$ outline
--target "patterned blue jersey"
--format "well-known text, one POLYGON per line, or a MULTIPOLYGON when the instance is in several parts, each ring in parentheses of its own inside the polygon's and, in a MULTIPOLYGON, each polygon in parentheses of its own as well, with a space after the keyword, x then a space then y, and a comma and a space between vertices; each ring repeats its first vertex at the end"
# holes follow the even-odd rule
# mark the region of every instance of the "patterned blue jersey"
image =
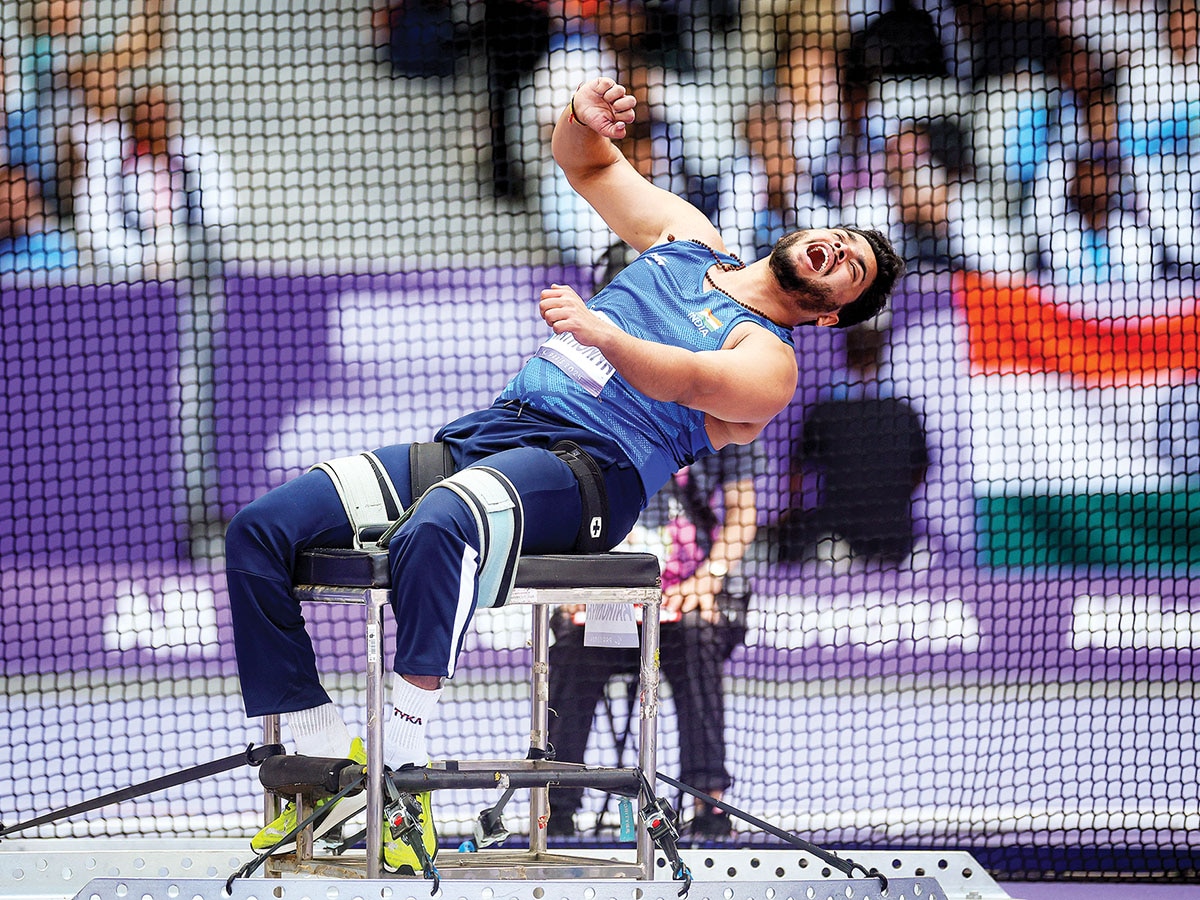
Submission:
MULTIPOLYGON (((618 442, 635 465, 649 498, 679 469, 714 451, 704 426, 704 413, 675 403, 656 401, 635 390, 607 361, 596 348, 584 347, 570 333, 550 337, 499 395, 499 401, 515 400, 581 425, 618 442)), ((705 273, 715 262, 736 263, 734 257, 719 255, 695 241, 679 240, 647 249, 586 305, 632 336, 695 351, 720 349, 736 324, 747 320, 767 328, 787 344, 793 345, 792 333, 743 307, 705 282, 705 273)))

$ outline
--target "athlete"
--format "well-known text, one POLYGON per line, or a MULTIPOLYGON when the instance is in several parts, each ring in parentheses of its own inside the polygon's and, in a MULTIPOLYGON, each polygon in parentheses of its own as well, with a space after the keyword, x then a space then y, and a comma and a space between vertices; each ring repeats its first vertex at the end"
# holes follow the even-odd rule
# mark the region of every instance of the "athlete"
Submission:
MULTIPOLYGON (((623 86, 606 77, 581 84, 558 120, 552 138, 552 153, 574 187, 640 256, 587 304, 568 286, 553 285, 542 292, 538 309, 553 333, 489 407, 452 422, 436 434, 457 473, 438 485, 449 488, 460 477, 512 499, 524 516, 519 551, 529 554, 611 549, 630 530, 648 499, 678 470, 730 443, 747 444, 791 401, 798 379, 791 331, 799 325, 846 327, 880 311, 903 264, 879 233, 851 228, 794 232, 781 239, 768 257, 747 265, 728 254, 718 232, 698 209, 641 177, 615 144, 635 118, 635 100, 623 86), (594 478, 576 475, 581 457, 594 478)), ((297 754, 363 760, 362 750, 322 686, 298 602, 290 594, 295 556, 306 548, 352 545, 354 503, 332 469, 316 468, 247 505, 231 522, 227 534, 227 575, 240 679, 247 715, 285 714, 297 754)), ((497 602, 492 542, 484 553, 478 513, 457 489, 430 488, 388 545, 396 635, 392 696, 395 713, 384 726, 385 762, 390 768, 427 765, 426 730, 475 608, 497 602)), ((407 508, 414 502, 408 445, 395 445, 368 454, 373 470, 397 503, 407 508)), ((416 854, 386 828, 383 865, 389 871, 421 873, 416 854)), ((296 824, 292 806, 251 840, 257 850, 273 845, 296 824)), ((324 820, 324 829, 344 820, 366 805, 362 794, 341 800, 324 820)), ((431 856, 437 847, 427 793, 421 796, 423 833, 431 856)))

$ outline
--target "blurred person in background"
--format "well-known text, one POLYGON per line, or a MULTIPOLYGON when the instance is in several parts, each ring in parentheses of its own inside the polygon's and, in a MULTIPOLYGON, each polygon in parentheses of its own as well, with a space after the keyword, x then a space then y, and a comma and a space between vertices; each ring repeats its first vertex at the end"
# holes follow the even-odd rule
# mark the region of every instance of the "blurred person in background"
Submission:
MULTIPOLYGON (((744 641, 751 587, 741 562, 758 529, 754 476, 765 468, 765 457, 757 444, 728 446, 680 471, 653 497, 620 549, 656 553, 663 567, 663 601, 660 636, 661 666, 671 690, 679 733, 680 781, 719 800, 733 781, 726 765, 723 668, 732 651, 744 641)), ((583 606, 558 609, 551 622, 556 641, 550 651, 549 740, 559 760, 582 763, 595 712, 612 675, 639 673, 641 652, 635 647, 589 646, 583 606)), ((551 813, 547 834, 567 837, 576 833, 575 816, 582 804, 582 789, 550 790, 551 813)), ((727 837, 731 832, 731 820, 722 810, 697 799, 687 833, 696 839, 727 837)))
POLYGON ((802 4, 757 4, 758 27, 774 42, 773 63, 769 72, 771 83, 762 101, 751 109, 745 123, 746 134, 765 170, 766 197, 758 216, 756 240, 758 249, 768 247, 782 234, 796 227, 822 227, 841 218, 835 213, 843 123, 839 74, 840 59, 850 40, 850 16, 845 0, 823 0, 802 4))
POLYGON ((114 12, 125 15, 125 28, 110 36, 87 31, 89 7, 83 0, 26 0, 20 18, 28 29, 20 41, 19 77, 15 105, 26 119, 21 142, 12 149, 38 183, 48 211, 69 215, 72 189, 70 128, 79 111, 88 105, 115 106, 128 101, 128 94, 161 49, 166 0, 130 0, 129 10, 118 7, 114 12))
POLYGON ((900 566, 912 555, 917 537, 913 504, 915 494, 924 482, 930 459, 926 433, 920 416, 907 400, 895 395, 877 378, 888 331, 885 327, 865 326, 846 333, 846 383, 829 390, 825 397, 805 412, 799 434, 793 437, 790 467, 792 506, 778 517, 776 558, 781 562, 799 562, 815 557, 839 570, 877 565, 900 566))
POLYGON ((87 106, 77 114, 72 130, 74 222, 82 260, 114 280, 169 279, 181 272, 189 277, 220 273, 222 229, 236 224, 236 193, 231 175, 211 140, 186 129, 179 105, 162 84, 151 84, 126 91, 86 91, 87 106))
POLYGON ((29 167, 21 163, 25 158, 21 152, 13 152, 13 147, 23 147, 28 119, 21 109, 10 113, 5 111, 5 82, 3 61, 0 57, 0 274, 25 272, 74 266, 77 258, 70 237, 62 232, 53 213, 48 212, 39 180, 29 174, 29 167))

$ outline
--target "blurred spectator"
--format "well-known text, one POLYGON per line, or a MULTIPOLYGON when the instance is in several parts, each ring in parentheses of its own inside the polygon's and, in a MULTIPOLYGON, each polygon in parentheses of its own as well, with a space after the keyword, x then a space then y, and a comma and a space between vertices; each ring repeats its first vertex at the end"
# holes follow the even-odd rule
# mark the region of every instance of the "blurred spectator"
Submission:
POLYGON ((1110 117, 1103 79, 1097 61, 1087 53, 1087 47, 1063 30, 1048 4, 1023 0, 995 0, 986 4, 955 0, 961 80, 974 99, 969 131, 973 136, 975 173, 981 187, 991 187, 991 214, 997 221, 1010 223, 1014 233, 1027 224, 1036 176, 1058 142, 1072 145, 1105 139, 1110 117))
POLYGON ((450 0, 380 0, 372 13, 372 24, 376 44, 396 75, 415 77, 442 77, 454 75, 458 60, 467 49, 467 41, 453 20, 450 0))
POLYGON ((775 74, 780 118, 792 127, 783 140, 790 141, 794 157, 803 165, 810 163, 820 165, 837 150, 842 131, 841 101, 838 76, 840 55, 844 52, 850 37, 848 18, 843 0, 822 0, 817 3, 793 4, 789 10, 786 29, 787 44, 775 74))
POLYGON ((50 225, 52 219, 45 214, 37 184, 26 176, 22 168, 0 164, 0 274, 67 267, 75 264, 75 253, 69 242, 59 230, 50 225))
POLYGON ((877 379, 886 332, 866 324, 846 332, 847 384, 805 412, 801 433, 793 440, 791 467, 792 507, 780 515, 776 530, 777 558, 782 562, 800 562, 815 554, 838 567, 868 563, 900 564, 912 554, 915 536, 913 496, 925 477, 930 458, 921 417, 906 400, 893 396, 877 379), (815 478, 816 503, 808 502, 807 478, 815 478))
POLYGON ((1120 154, 1129 158, 1139 196, 1154 242, 1164 248, 1163 274, 1191 281, 1200 280, 1200 239, 1196 239, 1200 225, 1200 8, 1195 0, 1169 0, 1159 13, 1157 30, 1147 34, 1147 45, 1129 55, 1128 63, 1119 69, 1115 94, 1120 154))
POLYGON ((854 153, 869 152, 870 130, 864 126, 869 102, 878 99, 885 84, 897 84, 899 94, 906 85, 922 84, 929 80, 938 79, 948 94, 957 93, 945 80, 949 77, 945 48, 933 17, 926 11, 915 7, 906 0, 898 0, 891 9, 870 18, 866 27, 855 31, 850 39, 841 75, 846 150, 854 153))
POLYGON ((109 107, 100 102, 112 95, 89 92, 92 102, 71 131, 78 161, 75 183, 74 221, 84 263, 104 268, 114 280, 171 278, 180 263, 220 262, 220 228, 236 223, 236 198, 230 174, 223 167, 211 141, 184 131, 178 106, 160 84, 133 90, 129 104, 109 107))
POLYGON ((837 216, 830 217, 830 207, 838 202, 829 178, 836 166, 843 126, 839 82, 839 59, 850 39, 850 22, 845 0, 820 0, 814 3, 792 4, 785 9, 771 6, 774 17, 775 60, 772 87, 762 104, 752 109, 746 123, 747 135, 766 171, 766 213, 758 219, 757 248, 769 248, 778 237, 792 229, 836 224, 837 216))
MULTIPOLYGON (((765 460, 759 447, 731 444, 682 471, 652 499, 621 548, 656 553, 663 564, 663 597, 660 664, 672 691, 680 735, 680 781, 719 800, 732 781, 725 760, 723 664, 744 639, 751 586, 740 564, 758 528, 754 478, 765 460)), ((639 672, 641 652, 635 647, 602 647, 586 645, 583 608, 564 608, 556 612, 552 623, 556 640, 550 652, 550 706, 557 714, 550 719, 548 736, 559 760, 582 762, 596 706, 613 674, 639 672)), ((551 789, 550 835, 574 835, 574 817, 582 802, 581 789, 551 789)), ((728 815, 698 800, 687 832, 696 839, 727 837, 732 829, 728 815)))
MULTIPOLYGON (((523 197, 524 191, 519 169, 511 160, 508 131, 518 125, 514 111, 514 91, 549 50, 551 27, 550 0, 483 0, 482 7, 482 40, 487 69, 489 128, 493 189, 497 197, 523 197)), ((458 62, 471 52, 472 37, 467 28, 455 22, 450 0, 378 0, 371 19, 376 45, 396 75, 415 77, 449 77, 456 73, 458 62)))
POLYGON ((1029 268, 1036 255, 1036 236, 1021 229, 1021 222, 997 212, 988 178, 980 175, 971 141, 965 136, 961 119, 943 118, 902 124, 887 141, 884 155, 892 218, 902 222, 902 239, 920 264, 940 270, 946 261, 951 268, 1019 275, 1029 268))
POLYGON ((1158 41, 1160 29, 1159 17, 1165 6, 1160 0, 1046 0, 1043 5, 1046 17, 1053 20, 1062 32, 1078 43, 1091 57, 1099 74, 1105 79, 1110 79, 1130 54, 1158 41))
POLYGON ((922 11, 899 7, 854 38, 846 76, 851 109, 864 110, 869 186, 850 197, 855 219, 885 223, 914 269, 966 269, 999 273, 1018 280, 1046 259, 1046 192, 1057 192, 1059 205, 1074 188, 1054 181, 1050 167, 1073 155, 1075 146, 1098 147, 1092 136, 1105 134, 1112 113, 1106 112, 1105 85, 1085 44, 1064 33, 1045 4, 1004 0, 986 4, 952 3, 955 20, 950 30, 922 11), (938 34, 955 35, 942 56, 938 34))
POLYGON ((0 59, 0 274, 75 266, 76 256, 71 241, 57 226, 56 217, 47 212, 38 182, 28 174, 27 167, 21 164, 23 156, 10 150, 15 145, 20 147, 23 136, 19 133, 26 121, 23 112, 5 113, 5 83, 3 59, 0 59), (16 138, 11 137, 14 130, 19 131, 16 138))
POLYGON ((488 69, 490 133, 494 190, 497 196, 517 197, 524 195, 524 186, 511 165, 508 141, 508 128, 518 123, 510 121, 510 106, 514 91, 522 79, 531 73, 535 64, 545 57, 550 45, 550 13, 548 0, 484 0, 484 31, 488 69))
MULTIPOLYGON (((521 89, 522 123, 518 145, 522 148, 524 180, 535 196, 544 227, 567 262, 592 268, 609 252, 613 238, 607 225, 570 189, 560 171, 533 150, 544 145, 558 115, 570 99, 572 87, 598 70, 622 82, 636 94, 641 112, 630 134, 620 144, 621 150, 647 178, 695 203, 728 235, 737 234, 742 240, 730 240, 731 250, 740 256, 753 253, 754 211, 744 198, 756 190, 746 145, 736 134, 744 111, 745 86, 713 73, 723 71, 717 54, 682 53, 678 33, 673 36, 661 19, 670 9, 636 0, 569 0, 561 5, 564 29, 551 35, 550 50, 521 89)), ((680 23, 675 32, 691 26, 680 23)))
MULTIPOLYGON (((883 114, 871 127, 884 137, 874 139, 870 165, 881 177, 881 182, 854 192, 845 200, 843 217, 870 224, 887 232, 911 271, 935 272, 953 270, 987 271, 1019 279, 1036 258, 1037 233, 1024 233, 1017 222, 995 216, 988 183, 980 180, 973 162, 973 150, 962 118, 955 115, 927 115, 941 105, 940 100, 930 104, 904 102, 910 112, 922 113, 914 118, 895 118, 883 114)), ((942 80, 937 80, 935 90, 941 90, 942 80)))
POLYGON ((984 3, 953 2, 954 21, 950 26, 908 3, 899 3, 852 37, 844 75, 849 136, 858 139, 858 156, 866 162, 863 184, 839 198, 846 216, 888 229, 913 269, 966 269, 1004 273, 1019 280, 1039 259, 1038 233, 1044 229, 1035 200, 1051 159, 1067 148, 1104 132, 1104 86, 1084 45, 1061 32, 1044 4, 1015 0, 984 3))
POLYGON ((117 33, 105 47, 101 35, 86 33, 85 0, 32 0, 21 20, 32 23, 32 32, 21 41, 19 109, 23 119, 19 140, 9 146, 14 160, 26 166, 32 178, 38 182, 48 212, 70 213, 71 176, 63 177, 60 170, 72 157, 68 133, 73 111, 81 105, 81 92, 93 96, 87 103, 115 106, 121 102, 118 95, 133 88, 136 72, 145 68, 161 47, 165 0, 140 0, 133 0, 126 29, 117 33))
POLYGON ((841 0, 827 0, 817 5, 793 6, 789 14, 777 16, 779 50, 770 100, 753 112, 746 125, 752 144, 768 171, 769 214, 760 218, 759 247, 767 247, 790 228, 834 224, 851 217, 887 230, 889 213, 883 162, 884 139, 898 135, 898 130, 884 131, 879 103, 889 102, 888 121, 896 125, 898 105, 906 118, 944 116, 957 106, 958 86, 949 80, 941 30, 930 13, 905 0, 851 5, 841 0))
POLYGON ((1043 223, 1039 233, 1041 249, 1036 267, 1042 280, 1058 286, 1071 286, 1116 283, 1142 284, 1162 275, 1166 255, 1172 251, 1155 240, 1144 212, 1138 208, 1138 194, 1126 161, 1111 153, 1107 144, 1088 154, 1086 144, 1072 161, 1055 156, 1048 163, 1045 177, 1040 179, 1035 211, 1036 221, 1043 223))
POLYGON ((971 147, 958 123, 962 108, 957 100, 957 84, 950 78, 942 38, 932 15, 908 2, 897 2, 891 9, 869 18, 865 27, 853 32, 841 71, 847 148, 863 161, 857 190, 841 200, 890 235, 912 271, 946 269, 962 243, 955 241, 961 187, 971 176, 971 147))
POLYGON ((1062 0, 1050 4, 1054 18, 1087 53, 1092 77, 1103 89, 1094 93, 1085 133, 1077 147, 1064 147, 1061 159, 1051 159, 1038 190, 1038 230, 1043 233, 1042 265, 1056 283, 1136 282, 1168 278, 1195 279, 1200 246, 1194 235, 1200 220, 1200 66, 1196 0, 1062 0), (1081 264, 1072 268, 1050 257, 1049 246, 1082 252, 1081 264))
POLYGON ((954 218, 962 209, 951 209, 957 188, 969 178, 968 150, 958 128, 946 119, 907 121, 886 139, 884 157, 892 222, 889 231, 912 270, 947 270, 964 249, 953 240, 958 232, 954 218))

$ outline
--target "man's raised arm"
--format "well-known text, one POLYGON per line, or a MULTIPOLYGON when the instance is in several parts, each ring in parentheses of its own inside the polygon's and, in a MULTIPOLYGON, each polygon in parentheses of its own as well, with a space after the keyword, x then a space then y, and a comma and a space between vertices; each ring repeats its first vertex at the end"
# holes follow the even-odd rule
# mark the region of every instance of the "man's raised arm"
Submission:
POLYGON ((702 212, 683 199, 650 183, 628 162, 613 141, 622 139, 635 115, 635 98, 610 78, 597 78, 580 85, 556 124, 552 140, 553 155, 574 189, 595 209, 618 236, 639 252, 664 240, 666 235, 700 240, 719 250, 725 249, 719 234, 702 212))

